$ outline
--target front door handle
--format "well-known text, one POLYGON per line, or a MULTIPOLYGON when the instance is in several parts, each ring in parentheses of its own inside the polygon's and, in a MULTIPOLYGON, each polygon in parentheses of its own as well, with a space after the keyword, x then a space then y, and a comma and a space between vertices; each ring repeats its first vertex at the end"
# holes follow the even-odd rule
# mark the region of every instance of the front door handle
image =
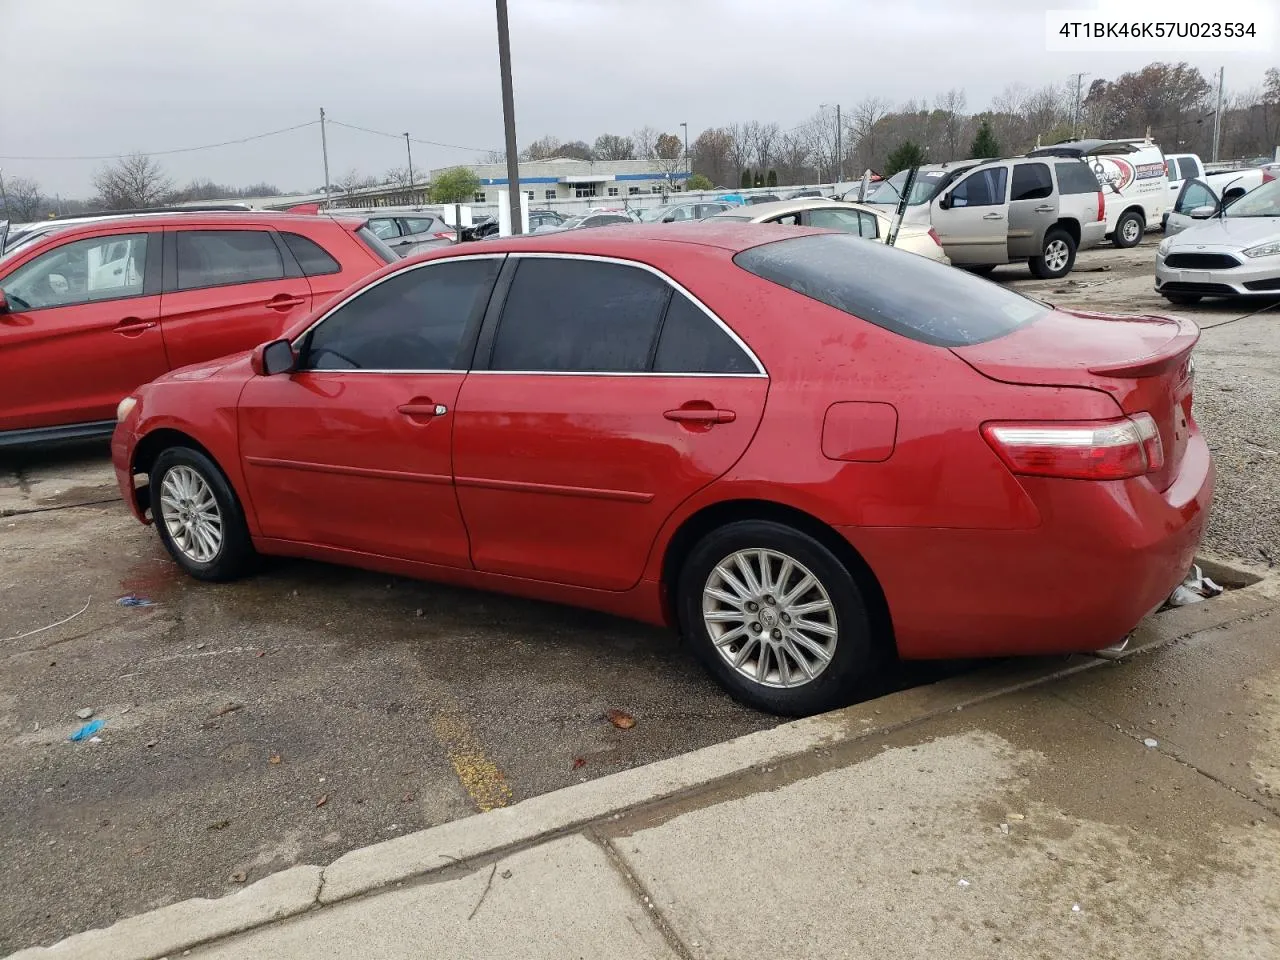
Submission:
POLYGON ((147 330, 154 328, 158 325, 157 321, 134 317, 125 317, 119 321, 113 329, 118 333, 131 337, 136 336, 147 330))
POLYGON ((736 420, 736 413, 730 410, 707 407, 683 407, 667 411, 663 414, 666 419, 681 423, 693 423, 716 424, 730 423, 736 420))
POLYGON ((1035 208, 1035 211, 1039 213, 1051 213, 1055 212, 1055 208, 1051 205, 1040 205, 1035 208))
POLYGON ((397 411, 407 417, 413 418, 436 417, 443 416, 448 412, 448 408, 443 404, 436 404, 428 401, 406 403, 398 406, 397 411))
POLYGON ((1003 219, 1003 215, 999 213, 992 212, 984 215, 983 220, 999 220, 1003 219))
POLYGON ((267 301, 266 306, 275 310, 288 310, 306 303, 305 298, 289 294, 279 294, 267 301))

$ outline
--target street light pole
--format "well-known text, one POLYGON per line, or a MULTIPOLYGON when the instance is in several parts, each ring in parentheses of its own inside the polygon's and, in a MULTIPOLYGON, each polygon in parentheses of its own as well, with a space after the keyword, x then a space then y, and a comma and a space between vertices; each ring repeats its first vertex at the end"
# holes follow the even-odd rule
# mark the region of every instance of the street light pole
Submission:
POLYGON ((405 132, 404 135, 408 160, 408 184, 410 195, 412 201, 412 191, 414 180, 409 132, 405 132))
POLYGON ((512 234, 516 235, 522 233, 521 207, 519 193, 519 174, 515 122, 507 6, 507 0, 496 0, 499 52, 508 182, 508 197, 512 234))
POLYGON ((691 176, 691 159, 688 146, 688 127, 687 122, 681 122, 680 125, 683 129, 684 135, 684 148, 686 164, 686 190, 688 187, 687 179, 691 176))

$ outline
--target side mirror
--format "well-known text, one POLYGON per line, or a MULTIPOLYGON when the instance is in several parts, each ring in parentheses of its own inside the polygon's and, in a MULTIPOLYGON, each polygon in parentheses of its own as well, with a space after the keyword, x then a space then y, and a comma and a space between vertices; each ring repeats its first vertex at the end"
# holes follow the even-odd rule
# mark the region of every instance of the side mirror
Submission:
POLYGON ((1194 208, 1190 213, 1191 218, 1200 220, 1209 219, 1216 215, 1217 210, 1216 207, 1209 205, 1194 208))
POLYGON ((5 314, 10 312, 10 306, 4 291, 0 288, 0 314, 5 314))
POLYGON ((251 367, 257 376, 269 376, 292 372, 295 368, 297 360, 289 340, 282 339, 259 345, 251 354, 251 367))
POLYGON ((947 193, 939 200, 938 204, 940 208, 946 210, 951 208, 952 204, 951 194, 947 193))

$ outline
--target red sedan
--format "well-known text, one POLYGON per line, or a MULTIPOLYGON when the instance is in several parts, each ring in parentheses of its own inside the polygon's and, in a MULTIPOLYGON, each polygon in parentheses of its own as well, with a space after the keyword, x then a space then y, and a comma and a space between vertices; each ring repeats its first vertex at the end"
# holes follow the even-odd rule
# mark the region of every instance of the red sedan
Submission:
POLYGON ((257 553, 307 557, 594 608, 678 628, 714 676, 744 703, 783 714, 806 714, 846 701, 885 657, 926 658, 1089 651, 1114 645, 1167 597, 1189 568, 1209 511, 1213 473, 1209 450, 1191 414, 1195 326, 1173 318, 1065 313, 960 271, 851 236, 761 225, 703 224, 571 232, 461 247, 387 267, 270 345, 161 377, 122 403, 112 449, 121 488, 139 520, 153 520, 172 557, 193 577, 218 581, 246 573, 257 553))

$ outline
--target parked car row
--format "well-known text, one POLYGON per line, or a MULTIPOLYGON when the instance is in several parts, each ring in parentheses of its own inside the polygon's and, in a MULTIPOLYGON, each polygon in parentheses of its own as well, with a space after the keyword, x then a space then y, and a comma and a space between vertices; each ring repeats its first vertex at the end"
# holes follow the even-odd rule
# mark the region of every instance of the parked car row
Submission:
MULTIPOLYGON (((970 275, 851 235, 717 217, 704 222, 574 231, 451 247, 386 266, 328 305, 298 316, 256 348, 161 376, 121 401, 111 450, 123 498, 139 520, 153 524, 173 560, 193 578, 224 581, 250 573, 257 554, 302 556, 604 610, 677 628, 714 677, 744 703, 783 714, 805 714, 849 700, 887 659, 1083 652, 1115 645, 1184 578, 1206 522, 1214 477, 1208 448, 1191 415, 1193 324, 1175 319, 1105 317, 1061 311, 970 275)), ((131 268, 145 288, 151 260, 131 268)))

